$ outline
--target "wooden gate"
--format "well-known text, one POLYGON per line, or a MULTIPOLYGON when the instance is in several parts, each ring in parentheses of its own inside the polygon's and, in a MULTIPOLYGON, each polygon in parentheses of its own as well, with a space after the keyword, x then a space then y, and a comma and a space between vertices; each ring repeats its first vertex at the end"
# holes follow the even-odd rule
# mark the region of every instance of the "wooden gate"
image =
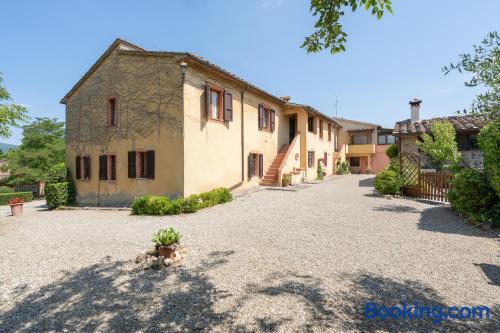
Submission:
POLYGON ((422 171, 420 165, 421 159, 419 154, 400 154, 400 172, 403 180, 402 191, 404 195, 421 198, 429 200, 440 201, 444 202, 447 201, 447 194, 451 186, 452 174, 448 172, 428 172, 422 171))

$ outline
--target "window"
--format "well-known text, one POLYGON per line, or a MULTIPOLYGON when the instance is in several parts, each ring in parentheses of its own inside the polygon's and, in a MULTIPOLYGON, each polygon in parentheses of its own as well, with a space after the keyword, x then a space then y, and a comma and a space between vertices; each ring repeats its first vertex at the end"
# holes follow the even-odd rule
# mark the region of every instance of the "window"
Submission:
POLYGON ((328 123, 328 141, 333 141, 331 140, 332 138, 332 124, 328 123))
POLYGON ((314 167, 314 155, 315 155, 314 151, 308 151, 308 168, 310 168, 314 167))
POLYGON ((116 98, 114 97, 112 97, 108 99, 108 115, 107 120, 108 126, 115 126, 117 125, 116 98))
POLYGON ((356 145, 364 144, 368 144, 369 142, 368 136, 366 135, 354 135, 352 136, 351 137, 351 144, 356 145))
POLYGON ((360 157, 350 157, 350 166, 353 167, 360 167, 360 157))
POLYGON ((88 156, 76 156, 75 171, 75 175, 76 179, 89 180, 90 178, 90 168, 91 166, 90 161, 90 157, 88 156))
POLYGON ((378 141, 377 141, 379 145, 391 144, 395 142, 395 137, 392 135, 379 135, 378 137, 378 141))
POLYGON ((323 119, 319 119, 319 135, 320 139, 323 139, 323 119))
POLYGON ((103 155, 99 156, 99 179, 102 180, 116 180, 116 155, 112 154, 107 154, 109 155, 103 155))
POLYGON ((260 178, 264 177, 263 176, 263 154, 254 153, 250 153, 248 157, 248 178, 250 179, 255 176, 257 176, 260 178))
POLYGON ((456 140, 458 147, 459 150, 463 150, 478 149, 477 139, 475 134, 457 134, 456 136, 456 140))
POLYGON ((314 117, 310 116, 308 118, 308 131, 311 132, 315 132, 314 125, 314 117))
POLYGON ((128 151, 128 178, 136 178, 155 179, 155 151, 151 150, 152 151, 128 151))
POLYGON ((233 121, 233 102, 232 93, 223 89, 224 88, 213 85, 206 83, 206 114, 208 119, 217 121, 221 122, 226 121, 233 121))
POLYGON ((275 128, 275 110, 263 104, 258 105, 258 126, 260 130, 265 130, 273 132, 275 128))

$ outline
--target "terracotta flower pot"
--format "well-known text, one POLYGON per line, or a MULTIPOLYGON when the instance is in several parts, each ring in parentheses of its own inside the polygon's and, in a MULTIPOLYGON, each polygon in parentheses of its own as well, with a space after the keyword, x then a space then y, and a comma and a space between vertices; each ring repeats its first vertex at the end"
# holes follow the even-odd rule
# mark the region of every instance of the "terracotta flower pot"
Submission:
POLYGON ((170 245, 168 246, 159 246, 158 249, 159 256, 166 257, 164 258, 174 259, 176 255, 177 245, 170 245))
POLYGON ((23 211, 23 203, 18 203, 16 204, 12 204, 10 205, 12 214, 12 216, 18 216, 22 215, 23 211))

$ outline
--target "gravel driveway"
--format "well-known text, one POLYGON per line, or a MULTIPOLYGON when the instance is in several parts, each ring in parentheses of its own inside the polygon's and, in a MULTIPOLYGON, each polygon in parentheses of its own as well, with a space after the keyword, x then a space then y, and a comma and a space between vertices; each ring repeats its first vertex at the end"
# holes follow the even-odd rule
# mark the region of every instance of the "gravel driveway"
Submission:
POLYGON ((126 211, 48 211, 35 204, 20 218, 0 216, 0 332, 24 331, 212 331, 257 332, 432 331, 493 331, 499 328, 500 282, 500 242, 489 234, 464 224, 447 207, 403 199, 390 199, 373 195, 372 176, 350 174, 294 192, 265 190, 240 196, 230 203, 203 210, 195 214, 169 217, 133 217, 126 211), (364 320, 364 305, 368 300, 387 305, 417 302, 424 305, 463 306, 485 305, 492 308, 492 318, 488 320, 445 320, 438 326, 427 320, 364 320), (152 245, 149 237, 161 227, 173 226, 181 231, 188 254, 181 264, 163 271, 138 271, 132 259, 152 245))

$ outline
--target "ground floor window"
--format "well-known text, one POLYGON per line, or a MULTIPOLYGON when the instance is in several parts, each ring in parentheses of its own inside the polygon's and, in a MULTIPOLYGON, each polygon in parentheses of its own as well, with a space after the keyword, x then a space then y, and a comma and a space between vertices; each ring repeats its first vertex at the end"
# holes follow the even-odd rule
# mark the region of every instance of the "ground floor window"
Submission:
POLYGON ((315 154, 314 151, 308 151, 308 168, 310 168, 314 167, 314 158, 315 154))
POLYGON ((260 178, 264 177, 263 176, 263 154, 255 153, 250 153, 248 157, 248 178, 250 179, 255 176, 257 176, 260 178))
POLYGON ((128 178, 138 178, 155 179, 155 151, 151 150, 149 151, 132 151, 128 152, 128 178))
POLYGON ((350 166, 353 167, 360 167, 360 157, 350 157, 350 166))
POLYGON ((102 180, 116 180, 116 155, 114 154, 106 154, 108 155, 103 155, 99 156, 99 179, 102 180))
POLYGON ((91 169, 90 171, 91 166, 90 161, 90 157, 88 156, 76 156, 75 173, 76 180, 77 179, 89 180, 90 179, 91 169))

